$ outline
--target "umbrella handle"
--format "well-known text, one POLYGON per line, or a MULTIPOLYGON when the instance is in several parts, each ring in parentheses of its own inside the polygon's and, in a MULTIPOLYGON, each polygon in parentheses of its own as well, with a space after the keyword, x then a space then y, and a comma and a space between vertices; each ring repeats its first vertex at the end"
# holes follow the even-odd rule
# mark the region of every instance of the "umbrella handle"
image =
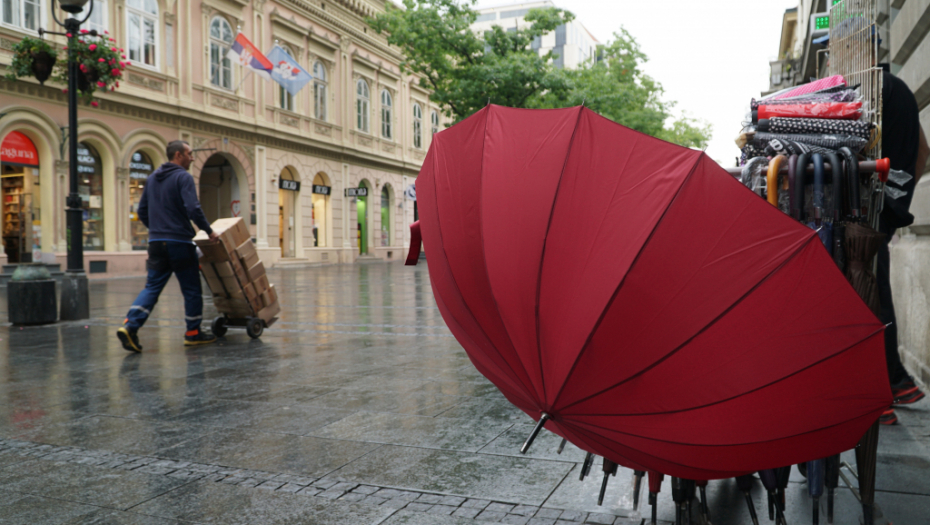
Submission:
POLYGON ((528 450, 536 438, 543 427, 546 421, 550 419, 550 417, 547 413, 543 412, 539 420, 531 433, 523 445, 520 450, 521 454, 526 454, 528 450))
POLYGON ((859 166, 855 154, 847 147, 842 147, 837 151, 843 158, 846 164, 846 179, 849 202, 848 203, 850 215, 856 220, 860 219, 861 211, 860 188, 860 179, 859 166))
POLYGON ((840 158, 836 153, 831 151, 823 154, 827 161, 830 163, 832 176, 831 179, 833 191, 833 218, 834 222, 838 222, 842 220, 842 207, 844 197, 843 192, 845 185, 843 184, 845 176, 840 158))
POLYGON ((794 219, 800 221, 804 221, 805 201, 805 173, 808 165, 811 161, 811 153, 802 153, 798 158, 796 167, 795 188, 793 195, 791 209, 791 214, 794 219))
POLYGON ((789 214, 792 213, 795 191, 795 187, 797 182, 797 168, 798 155, 791 155, 788 159, 787 173, 789 208, 789 214))
POLYGON ((778 207, 778 174, 780 169, 786 158, 784 155, 778 155, 771 160, 768 167, 767 178, 767 201, 774 206, 778 207))
POLYGON ((812 201, 815 224, 819 225, 823 218, 824 196, 824 185, 825 169, 823 156, 819 153, 813 153, 811 157, 814 165, 814 174, 813 197, 812 201))

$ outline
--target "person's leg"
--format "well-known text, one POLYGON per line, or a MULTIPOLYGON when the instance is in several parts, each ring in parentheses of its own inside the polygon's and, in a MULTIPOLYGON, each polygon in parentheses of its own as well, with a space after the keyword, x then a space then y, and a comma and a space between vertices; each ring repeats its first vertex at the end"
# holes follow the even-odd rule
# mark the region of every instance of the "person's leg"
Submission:
POLYGON ((172 267, 177 278, 185 301, 185 319, 187 330, 185 334, 185 344, 202 344, 215 341, 215 337, 204 335, 200 329, 202 321, 203 306, 202 289, 197 255, 195 246, 188 244, 175 243, 169 247, 172 253, 172 267))
POLYGON ((887 242, 881 246, 878 254, 877 275, 876 275, 881 307, 880 314, 881 321, 887 325, 884 334, 886 359, 890 384, 894 385, 908 376, 900 360, 898 349, 897 326, 889 275, 890 267, 890 255, 887 242))
POLYGON ((142 348, 136 333, 145 323, 157 301, 161 292, 171 275, 170 264, 164 243, 155 242, 149 244, 147 265, 148 271, 146 285, 137 297, 127 315, 123 326, 117 330, 117 336, 126 351, 141 352, 142 348))

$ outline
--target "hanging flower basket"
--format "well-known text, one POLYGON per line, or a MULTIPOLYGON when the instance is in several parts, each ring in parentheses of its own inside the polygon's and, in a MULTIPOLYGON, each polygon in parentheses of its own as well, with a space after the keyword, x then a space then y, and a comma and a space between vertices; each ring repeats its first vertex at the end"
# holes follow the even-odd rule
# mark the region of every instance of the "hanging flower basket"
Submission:
POLYGON ((42 85, 51 75, 57 59, 58 52, 44 40, 26 37, 13 46, 13 59, 5 79, 10 80, 25 77, 35 77, 42 85))
MULTIPOLYGON (((78 90, 85 101, 96 107, 98 103, 93 100, 95 93, 113 91, 118 86, 124 70, 130 63, 125 60, 124 49, 116 47, 115 39, 109 37, 106 31, 102 35, 96 36, 90 35, 87 30, 81 30, 81 34, 76 38, 69 37, 80 73, 77 79, 78 90)), ((58 64, 57 74, 54 78, 67 86, 68 76, 67 60, 60 60, 58 64)))

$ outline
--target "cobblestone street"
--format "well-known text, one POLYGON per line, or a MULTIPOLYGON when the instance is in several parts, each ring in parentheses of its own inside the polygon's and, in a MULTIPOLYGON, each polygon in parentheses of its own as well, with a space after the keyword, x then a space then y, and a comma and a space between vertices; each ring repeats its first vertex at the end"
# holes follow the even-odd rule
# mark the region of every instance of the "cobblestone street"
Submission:
MULTIPOLYGON (((530 418, 512 406, 474 367, 442 321, 431 291, 426 263, 412 269, 393 262, 268 271, 280 294, 281 320, 256 340, 233 328, 214 345, 184 348, 182 299, 176 283, 169 283, 147 326, 140 331, 143 354, 126 353, 114 333, 145 280, 138 278, 91 281, 91 321, 30 328, 0 327, 0 522, 16 524, 164 524, 168 523, 458 525, 486 523, 531 524, 639 524, 643 518, 632 513, 631 471, 623 468, 609 482, 603 507, 595 504, 602 477, 599 460, 585 481, 578 481, 583 452, 569 445, 561 455, 555 453, 560 439, 544 431, 525 457, 518 449, 534 425, 530 418)), ((881 430, 876 501, 886 517, 898 525, 925 523, 930 511, 930 402, 926 400, 898 410, 899 425, 881 430)), ((708 495, 711 518, 716 525, 749 523, 747 507, 733 480, 710 481, 708 495)), ((811 507, 805 482, 795 468, 788 493, 788 523, 810 523, 811 507)), ((837 524, 859 523, 860 510, 852 492, 842 484, 837 496, 837 524)), ((660 496, 659 518, 667 523, 675 519, 668 479, 660 496)), ((757 480, 753 495, 761 521, 768 523, 765 494, 757 480)), ((216 312, 207 298, 205 327, 216 312)), ((640 513, 650 515, 644 489, 640 513)), ((7 319, 5 289, 2 295, 2 321, 7 319)), ((854 454, 847 452, 843 458, 854 465, 854 454)))

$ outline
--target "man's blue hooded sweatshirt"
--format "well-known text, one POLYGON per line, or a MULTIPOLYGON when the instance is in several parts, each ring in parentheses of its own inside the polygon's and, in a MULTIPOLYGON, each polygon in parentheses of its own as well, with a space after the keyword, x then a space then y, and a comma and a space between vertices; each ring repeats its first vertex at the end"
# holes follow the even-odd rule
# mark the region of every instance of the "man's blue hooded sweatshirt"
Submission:
POLYGON ((139 203, 138 216, 149 230, 149 239, 163 241, 167 240, 190 242, 196 234, 190 221, 209 234, 213 232, 202 210, 197 196, 193 177, 180 165, 168 162, 149 175, 139 203))

